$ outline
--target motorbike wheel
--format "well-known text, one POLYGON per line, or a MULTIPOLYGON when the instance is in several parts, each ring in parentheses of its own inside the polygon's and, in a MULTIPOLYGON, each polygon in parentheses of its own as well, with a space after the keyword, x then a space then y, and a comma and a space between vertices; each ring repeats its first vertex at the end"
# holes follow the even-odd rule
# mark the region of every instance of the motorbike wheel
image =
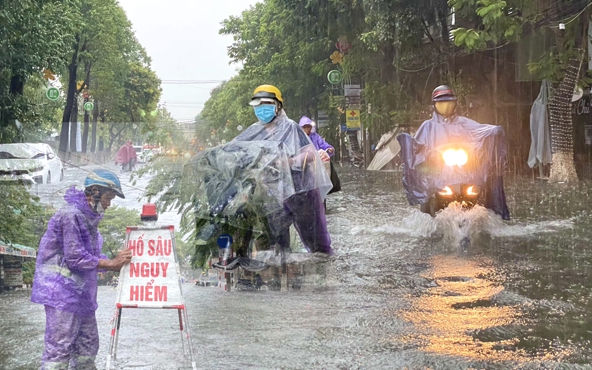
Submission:
POLYGON ((469 238, 468 237, 464 237, 460 242, 460 249, 461 253, 467 253, 469 250, 471 243, 469 238))
POLYGON ((429 213, 432 217, 435 217, 436 213, 440 211, 442 209, 439 204, 437 199, 435 197, 431 197, 429 201, 423 204, 421 204, 421 211, 425 213, 429 213))

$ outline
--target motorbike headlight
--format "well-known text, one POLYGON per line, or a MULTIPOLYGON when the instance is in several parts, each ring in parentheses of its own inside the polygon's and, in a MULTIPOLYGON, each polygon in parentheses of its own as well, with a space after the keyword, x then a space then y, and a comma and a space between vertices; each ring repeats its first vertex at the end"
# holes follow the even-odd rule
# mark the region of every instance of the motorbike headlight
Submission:
POLYGON ((470 197, 474 197, 479 195, 480 191, 480 187, 471 185, 466 188, 466 195, 470 197))
POLYGON ((456 165, 460 167, 464 165, 468 162, 468 156, 467 152, 463 149, 447 149, 442 153, 442 157, 446 165, 452 167, 456 165))
POLYGON ((439 191, 438 193, 442 196, 449 196, 453 195, 453 192, 451 188, 447 186, 446 187, 439 191))

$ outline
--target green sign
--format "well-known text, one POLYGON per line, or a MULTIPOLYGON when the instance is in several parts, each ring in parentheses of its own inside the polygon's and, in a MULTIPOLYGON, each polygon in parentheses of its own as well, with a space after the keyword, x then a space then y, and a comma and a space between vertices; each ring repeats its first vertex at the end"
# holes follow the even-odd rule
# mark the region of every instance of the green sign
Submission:
POLYGON ((83 104, 85 105, 83 106, 85 111, 89 112, 93 110, 94 106, 95 105, 91 102, 87 102, 83 104))
POLYGON ((331 70, 328 74, 327 76, 328 80, 331 84, 337 84, 341 82, 342 80, 342 76, 340 71, 336 70, 331 70))
POLYGON ((46 96, 49 100, 54 101, 58 99, 60 95, 60 93, 58 89, 54 87, 52 87, 46 90, 46 96))

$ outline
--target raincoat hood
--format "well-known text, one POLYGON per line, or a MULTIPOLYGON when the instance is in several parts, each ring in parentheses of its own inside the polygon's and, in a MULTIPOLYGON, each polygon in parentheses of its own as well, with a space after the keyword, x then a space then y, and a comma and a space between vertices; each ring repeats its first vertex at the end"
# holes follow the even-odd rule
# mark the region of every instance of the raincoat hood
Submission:
POLYGON ((74 206, 87 217, 91 223, 96 226, 103 216, 102 214, 95 213, 90 206, 84 191, 78 190, 73 186, 67 190, 64 196, 64 200, 69 204, 74 206))
POLYGON ((309 118, 305 116, 304 116, 300 119, 299 124, 299 126, 302 127, 306 125, 313 125, 313 121, 309 118))

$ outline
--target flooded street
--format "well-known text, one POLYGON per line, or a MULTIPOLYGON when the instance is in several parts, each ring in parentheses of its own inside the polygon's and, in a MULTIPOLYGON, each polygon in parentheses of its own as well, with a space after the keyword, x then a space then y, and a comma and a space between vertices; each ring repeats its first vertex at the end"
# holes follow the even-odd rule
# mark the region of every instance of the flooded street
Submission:
MULTIPOLYGON (((202 369, 591 369, 592 309, 592 253, 589 248, 592 238, 590 184, 554 185, 527 178, 506 178, 506 193, 513 220, 505 222, 479 207, 463 215, 450 209, 433 219, 406 204, 399 172, 367 172, 344 168, 340 170, 343 191, 327 197, 328 224, 337 258, 317 266, 307 266, 300 291, 223 291, 214 287, 198 287, 187 282, 183 285, 197 366, 202 369), (455 217, 468 217, 472 220, 471 247, 467 254, 459 253, 455 217)), ((173 311, 124 309, 116 365, 118 369, 192 369, 189 359, 183 357, 177 314, 173 311)), ((0 369, 36 369, 41 361, 45 320, 43 307, 30 302, 28 290, 0 295, 0 369)), ((99 290, 97 318, 102 342, 96 366, 105 368, 116 290, 102 285, 99 290)), ((83 171, 69 167, 64 182, 39 191, 42 199, 59 207, 64 188, 84 178, 83 171)), ((139 210, 145 201, 139 201, 146 178, 132 185, 124 178, 125 201, 116 200, 114 204, 139 210)), ((159 218, 159 224, 178 223, 178 216, 167 212, 159 218)))

